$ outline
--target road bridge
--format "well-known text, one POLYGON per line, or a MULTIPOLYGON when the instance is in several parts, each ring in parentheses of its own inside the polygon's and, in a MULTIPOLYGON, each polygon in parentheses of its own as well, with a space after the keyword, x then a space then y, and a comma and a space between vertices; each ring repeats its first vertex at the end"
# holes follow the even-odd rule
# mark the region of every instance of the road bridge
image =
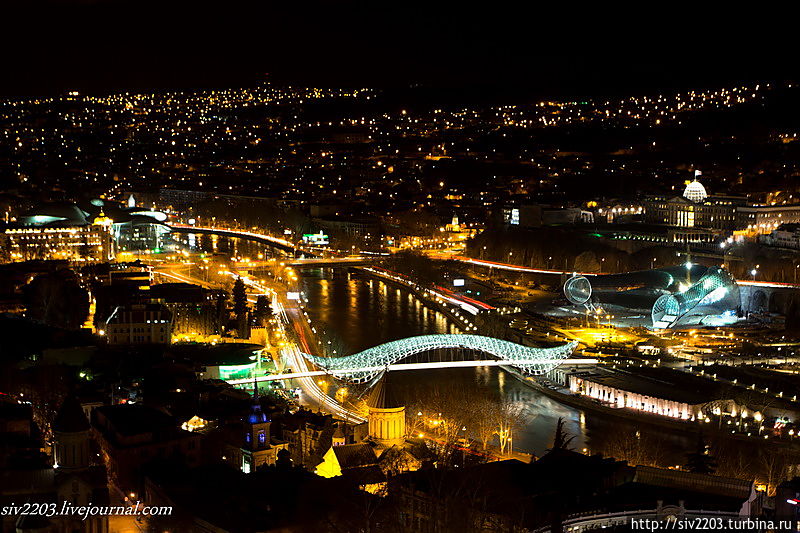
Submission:
MULTIPOLYGON (((211 234, 221 236, 245 239, 269 245, 287 252, 295 253, 300 251, 291 241, 265 234, 243 230, 214 227, 202 227, 193 225, 179 224, 167 224, 172 232, 179 233, 211 234)), ((307 252, 301 252, 308 256, 315 256, 307 252)))

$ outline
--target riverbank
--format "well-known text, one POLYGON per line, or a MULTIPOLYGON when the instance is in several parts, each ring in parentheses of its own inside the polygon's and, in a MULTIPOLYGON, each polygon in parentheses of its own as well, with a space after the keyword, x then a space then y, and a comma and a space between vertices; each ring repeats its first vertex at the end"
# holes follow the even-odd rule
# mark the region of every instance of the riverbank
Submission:
POLYGON ((445 305, 428 296, 425 292, 408 283, 396 279, 387 273, 383 273, 370 267, 349 267, 353 270, 386 283, 389 285, 401 288, 408 291, 429 308, 441 313, 451 320, 455 326, 461 330, 465 322, 464 318, 455 314, 452 310, 445 305))
MULTIPOLYGON (((501 367, 527 386, 561 404, 579 409, 625 420, 637 424, 641 424, 664 429, 674 430, 681 433, 694 432, 700 432, 730 439, 746 443, 755 443, 757 438, 739 434, 733 434, 713 423, 703 423, 669 419, 665 417, 635 412, 629 409, 609 407, 596 402, 591 399, 577 395, 567 395, 543 385, 534 378, 522 374, 511 367, 501 367)), ((800 453, 800 445, 793 442, 766 439, 758 443, 796 453, 800 453)))

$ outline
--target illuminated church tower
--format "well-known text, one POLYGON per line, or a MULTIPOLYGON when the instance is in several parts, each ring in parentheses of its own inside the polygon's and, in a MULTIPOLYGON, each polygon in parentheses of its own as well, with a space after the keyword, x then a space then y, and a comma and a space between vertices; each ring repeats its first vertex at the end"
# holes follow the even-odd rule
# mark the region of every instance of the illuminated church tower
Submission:
POLYGON ((388 384, 387 379, 388 373, 384 373, 383 377, 377 383, 367 401, 368 409, 368 434, 369 438, 382 446, 389 447, 396 445, 402 445, 405 441, 405 406, 396 398, 388 384))

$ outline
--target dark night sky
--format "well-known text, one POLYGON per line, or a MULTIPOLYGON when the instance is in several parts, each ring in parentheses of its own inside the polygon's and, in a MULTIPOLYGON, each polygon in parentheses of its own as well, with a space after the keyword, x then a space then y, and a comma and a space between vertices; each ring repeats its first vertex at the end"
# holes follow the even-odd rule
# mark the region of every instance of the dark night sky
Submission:
MULTIPOLYGON (((548 93, 594 93, 668 87, 715 85, 731 80, 796 79, 797 51, 789 13, 741 13, 732 18, 673 3, 659 9, 651 3, 637 3, 634 8, 615 7, 610 3, 594 3, 590 10, 577 3, 541 4, 537 2, 425 3, 378 1, 367 3, 326 1, 260 2, 224 1, 205 3, 176 0, 88 0, 58 1, 20 0, 0 17, 1 93, 7 95, 47 94, 74 88, 91 92, 169 87, 234 86, 261 80, 268 71, 273 81, 334 86, 402 86, 414 83, 443 87, 489 87, 548 93)), ((727 2, 723 11, 729 15, 736 5, 727 2)))

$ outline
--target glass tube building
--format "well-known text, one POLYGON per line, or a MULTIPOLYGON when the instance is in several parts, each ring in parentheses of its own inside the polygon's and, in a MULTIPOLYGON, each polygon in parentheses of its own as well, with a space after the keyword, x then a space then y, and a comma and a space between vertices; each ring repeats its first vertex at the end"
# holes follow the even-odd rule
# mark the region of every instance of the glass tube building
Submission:
POLYGON ((725 269, 714 266, 710 267, 687 263, 680 266, 619 274, 601 275, 574 275, 564 283, 563 292, 569 302, 589 308, 604 307, 613 307, 636 312, 650 314, 652 329, 663 329, 687 326, 716 326, 737 322, 741 305, 739 288, 736 282, 725 269))

